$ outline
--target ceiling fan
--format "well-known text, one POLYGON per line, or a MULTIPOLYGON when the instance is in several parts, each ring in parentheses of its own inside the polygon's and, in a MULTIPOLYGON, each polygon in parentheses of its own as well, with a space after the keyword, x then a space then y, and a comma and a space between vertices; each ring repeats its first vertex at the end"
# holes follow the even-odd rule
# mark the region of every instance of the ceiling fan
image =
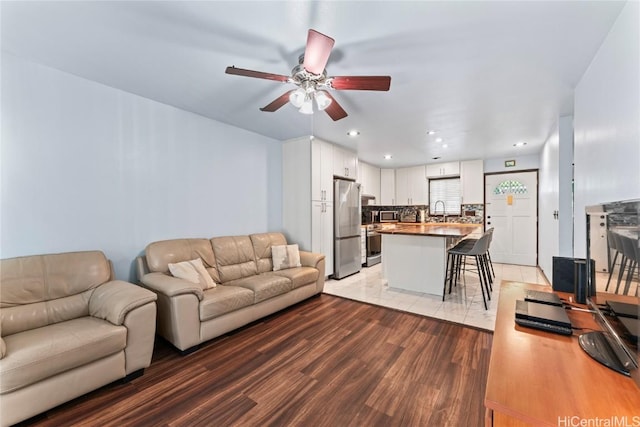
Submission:
POLYGON ((285 93, 259 110, 269 112, 274 112, 290 101, 302 114, 313 114, 314 106, 319 110, 324 110, 335 122, 347 116, 346 112, 327 90, 360 90, 389 91, 391 76, 338 76, 328 77, 325 68, 335 40, 310 28, 308 35, 305 51, 299 58, 299 64, 292 69, 291 76, 280 75, 238 68, 234 66, 227 67, 225 72, 229 74, 278 81, 284 83, 292 83, 299 87, 285 93))

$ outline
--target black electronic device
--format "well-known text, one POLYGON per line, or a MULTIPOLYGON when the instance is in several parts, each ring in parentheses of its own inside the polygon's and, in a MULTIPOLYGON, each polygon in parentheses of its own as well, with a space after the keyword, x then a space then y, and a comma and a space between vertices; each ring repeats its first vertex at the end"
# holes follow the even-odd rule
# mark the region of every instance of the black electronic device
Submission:
POLYGON ((533 290, 527 290, 525 296, 525 301, 528 301, 545 304, 561 307, 563 304, 560 298, 557 294, 550 292, 539 291, 533 290))
MULTIPOLYGON (((554 291, 573 293, 575 292, 576 284, 580 285, 584 285, 583 281, 586 280, 586 266, 586 259, 582 258, 561 257, 555 256, 552 259, 552 287, 554 291)), ((592 280, 595 280, 595 263, 592 258, 590 265, 590 272, 592 280)), ((591 297, 595 294, 592 290, 591 297)))
POLYGON ((623 331, 626 337, 631 341, 637 345, 639 341, 638 337, 640 334, 640 319, 637 319, 625 317, 619 317, 618 319, 623 326, 625 330, 623 331))
POLYGON ((564 335, 572 335, 571 323, 564 308, 557 306, 547 304, 543 304, 530 301, 516 300, 515 322, 522 326, 534 328, 564 335))
POLYGON ((636 304, 632 304, 614 301, 605 301, 611 313, 618 317, 622 317, 633 318, 638 319, 640 310, 640 305, 636 304))
POLYGON ((562 335, 566 335, 568 336, 573 334, 573 331, 571 327, 562 326, 558 326, 558 325, 520 318, 516 318, 515 323, 521 326, 537 329, 562 335))

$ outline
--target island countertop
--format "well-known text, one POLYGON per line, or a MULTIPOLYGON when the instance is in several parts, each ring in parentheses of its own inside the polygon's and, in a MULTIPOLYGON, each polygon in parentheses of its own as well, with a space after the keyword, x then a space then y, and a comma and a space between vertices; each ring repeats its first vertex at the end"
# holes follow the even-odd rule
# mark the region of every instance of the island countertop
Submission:
POLYGON ((464 237, 472 233, 483 225, 479 224, 446 223, 403 223, 386 225, 377 231, 381 234, 391 234, 412 235, 423 236, 446 237, 464 237))

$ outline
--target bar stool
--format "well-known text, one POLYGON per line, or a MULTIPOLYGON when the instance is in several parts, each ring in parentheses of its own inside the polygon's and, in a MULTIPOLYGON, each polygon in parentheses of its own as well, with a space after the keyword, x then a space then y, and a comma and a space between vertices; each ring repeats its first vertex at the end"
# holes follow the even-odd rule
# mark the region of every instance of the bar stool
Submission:
MULTIPOLYGON (((630 237, 624 235, 618 234, 622 247, 622 253, 626 258, 629 263, 628 266, 628 270, 623 293, 627 296, 630 289, 631 282, 636 268, 638 263, 638 251, 637 242, 630 237)), ((619 282, 616 288, 616 293, 618 293, 618 289, 620 284, 619 282)))
MULTIPOLYGON (((621 252, 622 248, 616 233, 608 229, 607 235, 609 247, 615 252, 611 263, 609 267, 609 275, 605 291, 608 291, 610 283, 615 267, 618 256, 621 252)), ((622 253, 621 266, 621 270, 625 256, 622 253)), ((621 278, 621 274, 619 274, 618 285, 619 288, 621 278)), ((625 260, 624 264, 626 264, 625 260)))
MULTIPOLYGON (((443 302, 446 294, 447 282, 449 283, 449 295, 451 292, 453 284, 459 281, 460 272, 464 264, 464 271, 466 271, 466 257, 473 257, 475 261, 476 271, 479 277, 481 290, 485 309, 488 310, 487 299, 491 299, 489 287, 490 273, 487 258, 487 254, 491 232, 485 232, 481 238, 476 241, 472 245, 468 242, 462 241, 452 248, 447 251, 447 259, 445 279, 443 286, 443 302)), ((466 292, 466 283, 465 285, 465 294, 466 292)))
MULTIPOLYGON (((488 262, 488 266, 491 274, 489 276, 489 287, 492 292, 493 290, 492 288, 493 278, 495 278, 495 273, 492 262, 490 254, 490 246, 493 238, 494 226, 485 231, 485 234, 489 234, 489 238, 487 251, 486 256, 488 262)), ((470 248, 474 244, 479 240, 475 238, 467 238, 461 241, 461 242, 470 248)))

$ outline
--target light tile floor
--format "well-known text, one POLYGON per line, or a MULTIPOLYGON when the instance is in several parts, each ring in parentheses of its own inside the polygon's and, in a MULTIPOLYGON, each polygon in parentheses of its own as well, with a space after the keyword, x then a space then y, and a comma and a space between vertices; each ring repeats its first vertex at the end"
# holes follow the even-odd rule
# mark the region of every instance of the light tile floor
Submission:
POLYGON ((484 307, 477 274, 470 272, 465 273, 466 287, 466 299, 463 285, 458 285, 442 302, 442 296, 413 292, 390 288, 382 276, 381 263, 368 268, 364 268, 358 273, 340 280, 328 280, 325 284, 324 293, 427 316, 446 320, 479 328, 494 331, 494 327, 501 280, 509 280, 550 285, 538 267, 520 266, 494 263, 495 276, 493 289, 487 311, 484 307))

